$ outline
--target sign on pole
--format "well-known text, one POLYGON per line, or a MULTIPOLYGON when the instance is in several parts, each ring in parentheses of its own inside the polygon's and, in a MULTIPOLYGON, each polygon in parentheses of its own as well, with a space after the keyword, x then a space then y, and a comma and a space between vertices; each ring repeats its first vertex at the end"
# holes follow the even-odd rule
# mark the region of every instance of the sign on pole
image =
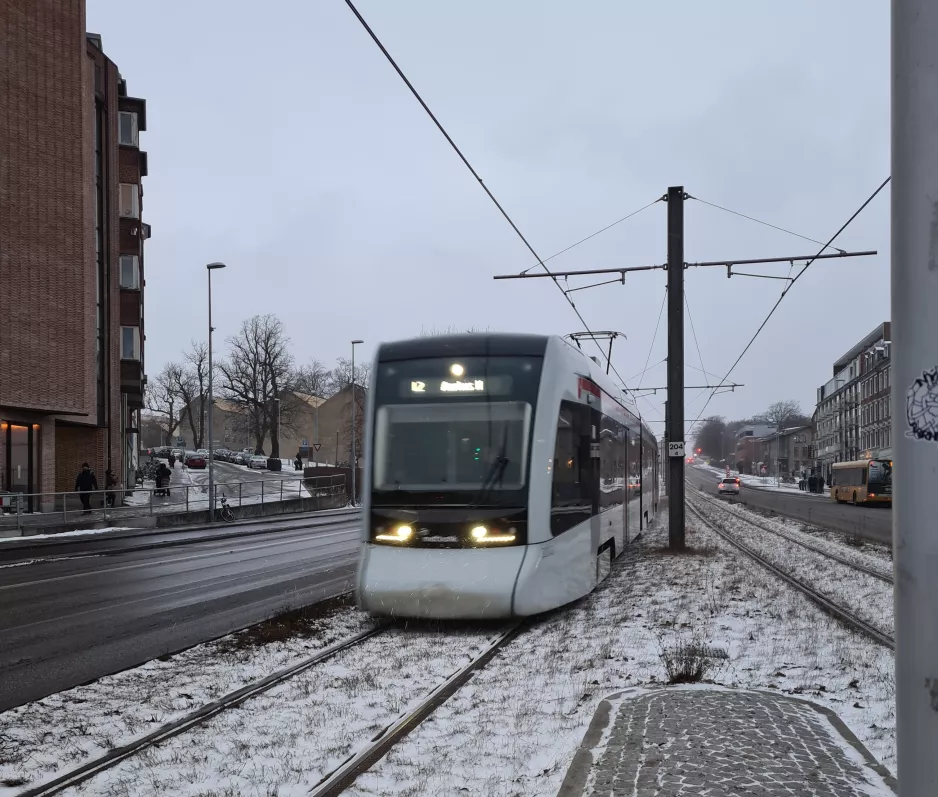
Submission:
POLYGON ((308 439, 305 438, 301 440, 301 444, 300 447, 303 448, 307 448, 309 447, 309 443, 308 439))
POLYGON ((315 451, 319 451, 321 447, 321 443, 317 443, 319 442, 313 444, 313 448, 315 451))
POLYGON ((683 458, 685 453, 685 443, 682 441, 668 441, 668 455, 672 458, 683 458))

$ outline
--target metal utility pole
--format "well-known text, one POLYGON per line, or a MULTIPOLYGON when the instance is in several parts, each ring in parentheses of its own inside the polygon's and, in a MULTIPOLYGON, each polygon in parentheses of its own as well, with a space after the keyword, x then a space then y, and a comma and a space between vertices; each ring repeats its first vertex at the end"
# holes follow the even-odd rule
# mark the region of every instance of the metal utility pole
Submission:
POLYGON ((891 308, 893 351, 892 406, 892 438, 899 477, 893 488, 893 542, 894 546, 898 787, 900 797, 917 797, 934 793, 938 777, 938 624, 934 621, 938 602, 938 535, 934 534, 938 507, 938 491, 930 488, 938 474, 938 418, 930 407, 938 393, 938 254, 935 223, 938 206, 938 114, 938 4, 932 0, 892 0, 892 79, 891 308))
POLYGON ((351 438, 350 457, 351 479, 351 502, 354 506, 357 497, 356 484, 356 425, 357 415, 356 394, 355 371, 355 346, 364 342, 357 339, 352 341, 351 376, 352 391, 351 396, 351 438))
POLYGON ((667 305, 668 316, 667 409, 669 476, 669 545, 672 550, 682 550, 685 546, 684 376, 684 209, 685 194, 683 186, 669 187, 667 195, 668 210, 667 281, 668 288, 667 305))
POLYGON ((213 361, 212 336, 213 331, 212 318, 211 281, 212 271, 226 267, 225 263, 216 262, 207 264, 208 286, 208 424, 208 488, 209 510, 209 523, 214 523, 215 499, 215 491, 213 467, 214 463, 213 434, 213 361))

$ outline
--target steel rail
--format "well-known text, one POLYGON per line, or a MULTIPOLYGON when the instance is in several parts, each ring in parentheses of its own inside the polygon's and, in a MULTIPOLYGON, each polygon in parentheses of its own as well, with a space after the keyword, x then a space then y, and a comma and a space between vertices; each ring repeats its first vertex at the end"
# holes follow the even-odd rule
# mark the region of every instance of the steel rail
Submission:
POLYGON ((351 755, 334 770, 323 777, 308 793, 312 797, 333 797, 340 794, 354 782, 358 776, 366 772, 389 752, 392 747, 418 726, 467 682, 473 674, 484 667, 499 651, 519 634, 527 623, 522 620, 503 633, 481 653, 426 695, 416 708, 403 714, 377 733, 363 749, 351 755))
POLYGON ((705 525, 725 540, 781 579, 801 592, 823 610, 849 627, 862 633, 882 645, 895 651, 895 642, 894 638, 858 617, 848 610, 780 568, 745 544, 734 538, 731 534, 720 528, 688 500, 686 508, 705 525))
POLYGON ((789 534, 781 530, 771 528, 756 518, 742 517, 725 506, 715 499, 708 495, 704 495, 704 501, 710 505, 716 506, 734 517, 738 518, 769 532, 856 570, 893 585, 894 580, 892 575, 852 561, 789 534))
POLYGON ((113 749, 104 755, 90 761, 71 771, 48 782, 22 792, 16 797, 44 797, 82 783, 145 749, 174 737, 249 699, 265 692, 321 662, 367 639, 385 631, 390 626, 380 625, 354 635, 319 651, 311 656, 234 691, 129 743, 113 749))

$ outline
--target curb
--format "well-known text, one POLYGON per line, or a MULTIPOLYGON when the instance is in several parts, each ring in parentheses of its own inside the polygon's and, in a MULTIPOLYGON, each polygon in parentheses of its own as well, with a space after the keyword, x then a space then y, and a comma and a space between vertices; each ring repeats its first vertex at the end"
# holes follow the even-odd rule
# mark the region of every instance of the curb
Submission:
MULTIPOLYGON (((110 553, 144 550, 255 535, 271 531, 270 526, 294 522, 297 529, 336 525, 345 520, 356 520, 360 514, 360 510, 339 509, 313 513, 298 513, 292 516, 261 517, 241 520, 227 526, 232 528, 265 524, 263 528, 223 532, 217 534, 188 539, 169 540, 127 548, 118 548, 89 552, 95 555, 106 555, 110 553)), ((0 544, 0 559, 4 553, 16 553, 37 551, 54 546, 87 544, 89 542, 131 539, 170 534, 182 534, 219 528, 221 523, 171 528, 157 528, 127 529, 120 532, 63 536, 60 540, 52 537, 35 541, 27 535, 0 544)))

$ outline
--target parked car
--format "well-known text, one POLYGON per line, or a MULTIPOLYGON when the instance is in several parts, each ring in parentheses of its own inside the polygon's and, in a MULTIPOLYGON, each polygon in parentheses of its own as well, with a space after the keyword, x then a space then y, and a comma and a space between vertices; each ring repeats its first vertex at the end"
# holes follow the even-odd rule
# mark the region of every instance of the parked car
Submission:
POLYGON ((262 455, 253 455, 247 462, 248 467, 251 469, 267 469, 267 457, 262 455))
POLYGON ((185 461, 188 468, 193 469, 204 469, 207 465, 207 459, 201 454, 197 452, 190 452, 185 461))
POLYGON ((171 454, 174 456, 176 460, 181 461, 183 460, 184 452, 180 449, 172 449, 171 454))
POLYGON ((228 461, 227 457, 229 453, 227 449, 219 449, 214 452, 214 458, 219 461, 228 461))
POLYGON ((719 495, 730 494, 740 495, 740 481, 738 477, 726 477, 719 482, 718 489, 719 495))

